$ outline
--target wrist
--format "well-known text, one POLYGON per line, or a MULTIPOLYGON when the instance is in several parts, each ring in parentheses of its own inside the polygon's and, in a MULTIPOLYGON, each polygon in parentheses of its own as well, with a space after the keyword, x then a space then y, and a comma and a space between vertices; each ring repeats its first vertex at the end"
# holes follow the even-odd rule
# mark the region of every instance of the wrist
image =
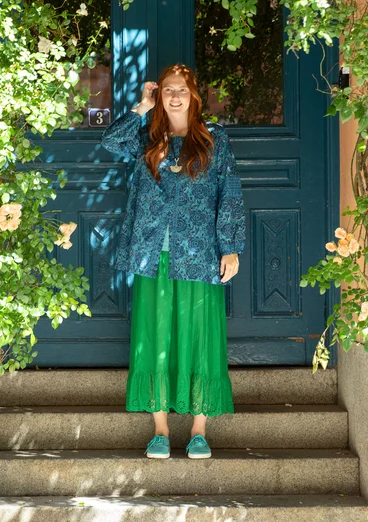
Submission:
POLYGON ((141 116, 142 116, 147 113, 150 109, 152 107, 149 107, 140 102, 131 109, 132 111, 137 113, 141 116))

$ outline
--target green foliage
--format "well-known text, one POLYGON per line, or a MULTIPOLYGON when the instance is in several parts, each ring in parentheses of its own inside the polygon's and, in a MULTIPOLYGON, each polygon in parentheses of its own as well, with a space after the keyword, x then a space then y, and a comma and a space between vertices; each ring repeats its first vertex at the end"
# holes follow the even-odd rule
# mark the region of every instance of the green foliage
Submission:
POLYGON ((239 41, 240 46, 234 50, 229 50, 226 34, 232 23, 231 9, 224 10, 221 4, 213 0, 196 0, 195 33, 196 37, 195 56, 197 85, 202 99, 203 115, 208 120, 249 125, 267 125, 275 121, 282 123, 283 105, 282 107, 283 77, 282 56, 283 52, 282 37, 282 8, 271 8, 268 0, 259 2, 256 14, 252 15, 254 22, 252 29, 253 39, 244 38, 239 41), (211 96, 215 89, 217 94, 216 98, 211 96))
POLYGON ((258 0, 214 0, 216 3, 221 2, 222 7, 226 10, 228 10, 231 17, 232 22, 224 32, 224 39, 222 43, 222 46, 226 45, 229 51, 235 51, 241 47, 243 42, 242 38, 252 39, 256 35, 251 31, 255 24, 253 18, 257 13, 257 4, 258 0))
POLYGON ((348 2, 344 0, 280 0, 280 4, 285 6, 291 11, 288 16, 286 29, 288 40, 284 43, 294 52, 301 50, 309 54, 310 44, 320 44, 322 53, 321 75, 326 85, 326 90, 321 92, 332 95, 333 99, 326 116, 335 115, 338 111, 343 123, 354 117, 358 122, 357 132, 359 136, 359 152, 365 152, 368 135, 368 99, 367 95, 368 77, 368 56, 366 49, 368 14, 367 6, 359 5, 358 0, 352 0, 348 2), (356 78, 356 87, 341 88, 330 85, 328 78, 322 72, 322 66, 325 56, 324 45, 331 48, 334 39, 340 39, 341 66, 349 68, 356 78))
POLYGON ((335 236, 339 241, 326 243, 326 249, 334 255, 328 255, 314 266, 309 268, 307 273, 302 275, 300 287, 319 285, 320 294, 324 294, 333 285, 337 288, 344 284, 346 288, 341 292, 341 302, 334 305, 332 314, 328 317, 326 327, 317 345, 313 360, 313 373, 317 371, 319 363, 326 370, 330 353, 325 344, 325 336, 329 326, 333 327, 332 337, 330 347, 339 340, 343 349, 348 352, 355 342, 364 344, 364 349, 368 351, 366 343, 368 336, 368 279, 366 267, 368 258, 368 246, 366 237, 362 238, 353 234, 358 229, 362 230, 362 224, 366 228, 368 211, 368 197, 358 199, 358 208, 354 210, 346 209, 342 214, 354 216, 354 224, 350 233, 340 227, 335 230, 335 236))
POLYGON ((119 6, 122 6, 123 8, 123 10, 127 10, 132 2, 134 1, 132 0, 123 0, 119 1, 119 6))
MULTIPOLYGON (((37 341, 33 331, 41 316, 45 316, 50 319, 53 328, 57 328, 73 312, 90 316, 85 293, 89 288, 88 280, 83 274, 83 268, 63 267, 53 256, 56 246, 65 249, 71 248, 70 237, 76 226, 72 223, 66 225, 40 209, 57 196, 52 182, 41 165, 39 169, 35 168, 35 161, 42 152, 42 148, 32 143, 31 134, 51 136, 55 129, 67 129, 71 122, 81 122, 80 109, 84 107, 89 97, 88 89, 78 90, 79 74, 85 66, 92 67, 95 62, 93 47, 107 23, 102 20, 96 35, 90 35, 85 53, 78 44, 79 20, 88 15, 87 6, 82 3, 75 12, 62 11, 40 0, 30 3, 18 0, 3 0, 0 7, 0 134, 0 373, 26 367, 37 355, 33 348, 37 341)), ((58 183, 61 188, 67 183, 63 171, 58 171, 58 183)))
MULTIPOLYGON (((359 145, 358 152, 365 152, 368 135, 368 98, 367 94, 368 78, 368 55, 366 51, 367 26, 368 22, 368 7, 359 7, 358 1, 333 0, 271 0, 270 5, 275 9, 278 4, 289 9, 285 30, 287 34, 285 45, 288 49, 296 54, 300 49, 309 54, 310 45, 318 43, 321 47, 322 59, 320 66, 320 74, 326 85, 326 90, 320 90, 317 82, 317 87, 322 93, 332 96, 332 101, 325 116, 332 116, 339 112, 343 123, 354 117, 358 122, 359 145), (344 37, 340 43, 341 67, 350 67, 357 80, 357 86, 342 89, 335 85, 331 85, 327 76, 323 72, 323 64, 325 57, 325 46, 332 46, 334 38, 344 37)), ((264 9, 264 3, 257 0, 214 0, 210 2, 198 0, 197 4, 206 4, 213 12, 214 4, 221 2, 222 9, 228 11, 229 16, 224 29, 222 21, 225 19, 223 14, 217 15, 215 24, 208 29, 209 34, 225 33, 220 46, 226 46, 227 50, 234 52, 248 47, 247 39, 259 36, 259 47, 268 38, 270 23, 257 35, 257 30, 262 22, 262 17, 256 18, 257 10, 264 9)), ((219 95, 219 101, 228 94, 227 84, 222 73, 221 84, 223 90, 219 95)), ((272 52, 273 47, 268 44, 268 51, 272 52)), ((223 60, 222 64, 226 68, 227 60, 223 60)), ((260 63, 267 63, 261 60, 260 63)))

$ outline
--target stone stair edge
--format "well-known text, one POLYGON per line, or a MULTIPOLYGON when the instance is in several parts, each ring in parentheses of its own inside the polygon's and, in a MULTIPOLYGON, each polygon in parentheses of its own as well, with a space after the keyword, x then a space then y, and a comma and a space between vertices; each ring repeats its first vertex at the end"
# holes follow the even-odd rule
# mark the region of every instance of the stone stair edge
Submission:
MULTIPOLYGON (((82 414, 117 413, 129 415, 134 414, 152 414, 152 412, 146 411, 127 411, 125 404, 117 405, 31 405, 9 406, 0 406, 0 415, 19 414, 30 414, 32 413, 40 415, 45 414, 82 414)), ((347 414, 347 410, 337 403, 327 404, 301 404, 297 403, 293 404, 283 403, 278 404, 234 404, 234 413, 229 413, 221 414, 220 417, 247 414, 281 414, 304 413, 308 414, 321 413, 336 413, 347 414)), ((189 413, 179 413, 173 410, 169 413, 175 415, 192 415, 189 413)), ((216 418, 218 416, 209 418, 216 418)))
MULTIPOLYGON (((218 448, 213 451, 213 456, 209 461, 213 459, 222 460, 242 460, 254 458, 260 460, 265 458, 294 460, 299 459, 353 459, 358 460, 359 458, 351 449, 347 448, 342 449, 336 448, 312 448, 308 449, 300 448, 258 448, 254 449, 248 448, 218 448)), ((16 458, 17 461, 24 460, 28 461, 35 460, 53 460, 58 463, 61 459, 74 461, 79 459, 88 460, 96 459, 101 460, 111 459, 109 460, 125 459, 144 460, 147 464, 158 459, 148 459, 143 453, 142 449, 120 449, 103 450, 99 449, 93 450, 89 449, 61 450, 0 450, 0 462, 2 461, 16 458), (59 458, 55 461, 55 457, 59 458)), ((183 449, 173 448, 171 451, 171 459, 180 460, 185 459, 187 462, 188 458, 183 449)))
MULTIPOLYGON (((14 376, 18 374, 50 373, 54 372, 63 373, 72 372, 85 373, 89 372, 94 373, 101 373, 108 372, 123 373, 128 372, 129 368, 119 368, 113 367, 95 368, 77 367, 73 368, 69 367, 62 367, 58 368, 27 368, 20 370, 16 370, 10 374, 6 372, 5 376, 14 376)), ((316 374, 312 374, 312 366, 263 366, 259 365, 251 366, 228 365, 229 372, 278 372, 282 371, 291 372, 301 372, 310 373, 313 378, 318 378, 318 371, 316 374)), ((331 367, 325 370, 319 369, 320 374, 337 373, 337 367, 331 367)))
POLYGON ((266 517, 274 522, 284 522, 292 517, 300 522, 324 522, 332 516, 335 522, 346 522, 347 517, 355 522, 367 520, 368 506, 364 499, 357 495, 229 495, 169 496, 165 495, 106 497, 46 497, 0 497, 0 516, 5 515, 6 519, 15 522, 30 520, 34 522, 64 522, 68 520, 82 522, 105 522, 108 516, 108 522, 119 522, 129 518, 129 522, 162 522, 164 516, 168 522, 178 521, 178 513, 185 514, 185 519, 192 522, 213 522, 214 519, 219 520, 228 519, 264 522, 266 517))
POLYGON ((6 505, 12 505, 28 507, 50 507, 50 503, 55 507, 67 507, 78 506, 82 501, 85 507, 92 507, 98 505, 105 507, 135 505, 157 506, 161 505, 167 507, 171 504, 193 505, 220 506, 230 507, 235 503, 249 507, 257 505, 264 507, 278 507, 282 506, 297 507, 301 504, 310 507, 323 504, 331 506, 337 505, 342 506, 361 506, 368 514, 368 504, 363 496, 338 494, 284 495, 277 494, 273 495, 226 494, 206 495, 169 495, 153 494, 151 495, 137 495, 133 497, 129 495, 115 496, 38 496, 0 497, 0 508, 6 505))

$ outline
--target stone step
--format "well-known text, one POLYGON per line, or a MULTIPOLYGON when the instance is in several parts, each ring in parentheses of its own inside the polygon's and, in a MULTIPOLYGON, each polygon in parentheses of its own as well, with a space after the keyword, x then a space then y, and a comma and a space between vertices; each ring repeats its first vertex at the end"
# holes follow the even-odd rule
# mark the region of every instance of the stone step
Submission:
POLYGON ((366 522, 368 518, 368 505, 361 496, 317 495, 273 495, 269 496, 255 495, 242 495, 168 496, 154 495, 156 496, 88 497, 0 497, 0 520, 4 522, 28 521, 33 522, 123 522, 176 522, 180 520, 191 522, 235 521, 262 522, 268 521, 277 522, 328 522, 366 522))
MULTIPOLYGON (((117 405, 125 403, 125 394, 128 369, 113 369, 32 369, 18 370, 11 374, 7 373, 0 378, 0 406, 61 405, 117 405)), ((233 391, 234 404, 333 404, 337 402, 337 368, 329 368, 324 371, 320 370, 312 374, 312 367, 235 367, 230 366, 229 370, 233 391)))
MULTIPOLYGON (((154 422, 152 414, 145 412, 127 412, 124 406, 33 406, 29 407, 0 407, 0 450, 51 449, 87 449, 146 448, 147 444, 154 434, 154 422)), ((346 448, 348 441, 348 425, 347 412, 337 405, 235 405, 235 414, 227 414, 207 418, 206 437, 211 447, 220 448, 346 448)), ((190 438, 191 427, 193 419, 192 415, 170 412, 169 417, 170 440, 172 448, 185 448, 190 438)))
POLYGON ((142 449, 136 450, 112 450, 0 451, 0 496, 79 495, 91 496, 100 495, 196 495, 239 494, 246 495, 260 494, 267 495, 293 495, 332 494, 359 495, 359 458, 348 450, 302 449, 260 449, 256 450, 236 449, 214 449, 211 459, 188 459, 183 449, 173 449, 169 459, 150 459, 145 456, 142 449))

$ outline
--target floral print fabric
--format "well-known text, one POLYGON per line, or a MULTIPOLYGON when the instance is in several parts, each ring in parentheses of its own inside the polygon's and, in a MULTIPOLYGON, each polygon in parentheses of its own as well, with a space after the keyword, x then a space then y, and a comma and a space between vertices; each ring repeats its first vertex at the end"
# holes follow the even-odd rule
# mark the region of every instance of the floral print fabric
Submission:
POLYGON ((161 181, 156 182, 146 164, 144 152, 149 140, 149 124, 141 125, 141 116, 133 111, 128 111, 109 125, 102 134, 101 143, 108 150, 136 160, 133 171, 126 209, 120 234, 115 268, 155 278, 166 229, 169 224, 170 265, 168 275, 170 279, 196 280, 225 286, 231 284, 231 280, 221 283, 220 262, 223 255, 242 252, 245 245, 245 211, 240 178, 237 172, 236 161, 226 131, 222 125, 210 122, 205 122, 214 139, 215 149, 210 165, 205 174, 201 171, 194 182, 183 172, 173 173, 169 167, 175 164, 185 137, 173 135, 169 141, 169 153, 159 166, 161 181))

